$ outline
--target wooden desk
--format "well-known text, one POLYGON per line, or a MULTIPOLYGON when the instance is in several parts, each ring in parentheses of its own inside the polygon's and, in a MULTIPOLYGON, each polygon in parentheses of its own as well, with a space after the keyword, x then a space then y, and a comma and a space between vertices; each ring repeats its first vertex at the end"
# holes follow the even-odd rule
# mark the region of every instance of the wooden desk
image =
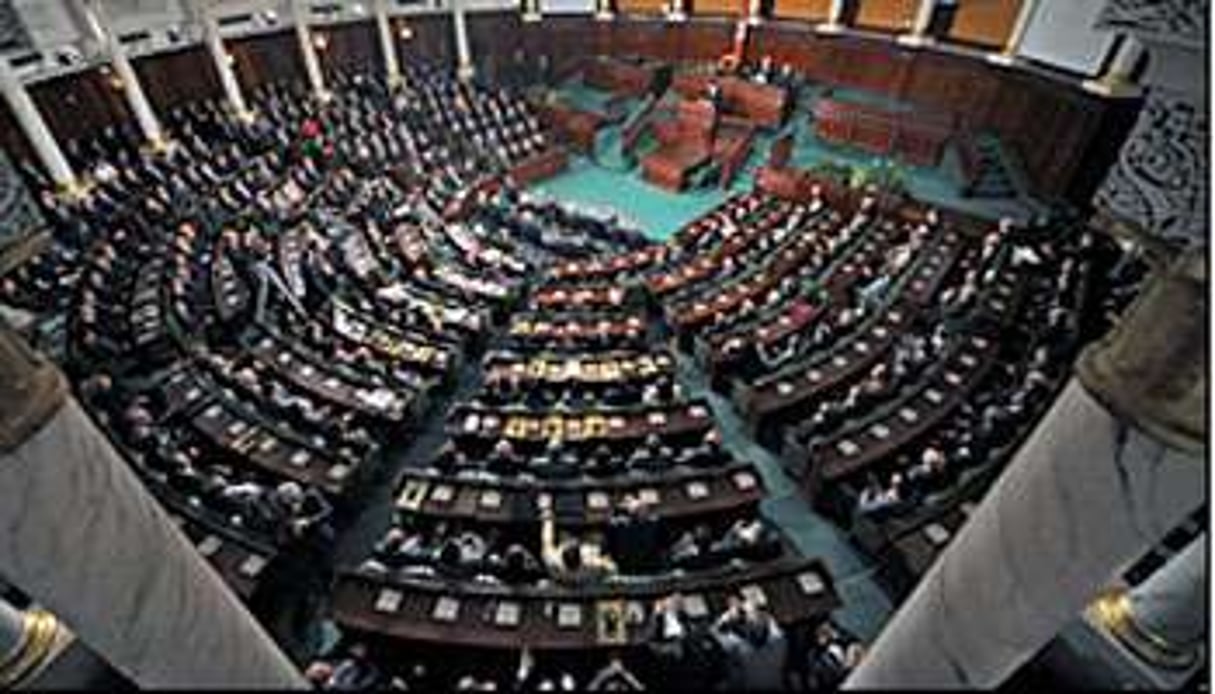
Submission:
POLYGON ((743 589, 760 592, 775 620, 787 628, 823 618, 841 604, 829 572, 820 559, 774 561, 740 571, 695 578, 662 578, 634 583, 610 583, 573 589, 562 587, 509 587, 398 576, 375 576, 357 572, 345 572, 339 577, 333 600, 334 619, 346 629, 402 639, 469 647, 517 650, 523 647, 545 650, 592 650, 643 646, 655 601, 678 591, 695 607, 689 621, 706 626, 724 610, 729 596, 743 589), (616 637, 609 637, 600 626, 606 611, 622 618, 623 626, 616 637))
POLYGON ((736 462, 716 469, 691 470, 644 477, 623 476, 593 480, 538 480, 466 478, 429 470, 406 470, 397 493, 396 509, 414 515, 464 522, 517 525, 534 524, 540 520, 535 498, 541 493, 551 493, 561 526, 603 526, 627 495, 652 499, 651 513, 671 523, 726 514, 744 515, 747 510, 756 508, 765 495, 762 479, 750 463, 736 462))

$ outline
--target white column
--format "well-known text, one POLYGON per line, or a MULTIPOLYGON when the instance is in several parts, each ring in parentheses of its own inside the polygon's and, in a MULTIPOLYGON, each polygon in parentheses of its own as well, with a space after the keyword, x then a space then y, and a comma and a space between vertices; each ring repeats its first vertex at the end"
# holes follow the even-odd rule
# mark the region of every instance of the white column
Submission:
POLYGON ((1145 53, 1145 49, 1142 43, 1134 34, 1127 33, 1122 35, 1118 48, 1105 73, 1096 80, 1087 80, 1082 84, 1086 90, 1104 96, 1116 98, 1128 98, 1140 96, 1142 89, 1134 83, 1132 76, 1135 68, 1145 53))
POLYGON ((1089 611, 1097 622, 1148 666, 1171 672, 1182 671, 1195 665, 1206 633, 1207 599, 1207 558, 1206 537, 1202 534, 1137 586, 1113 591, 1096 602, 1089 611))
POLYGON ((471 80, 475 73, 475 67, 473 62, 467 28, 464 4, 463 0, 451 0, 458 61, 457 70, 457 76, 461 81, 471 80))
POLYGON ((154 151, 163 151, 168 145, 159 121, 144 93, 142 87, 121 43, 105 22, 101 4, 95 0, 91 0, 83 4, 84 18, 95 38, 105 51, 113 69, 122 83, 125 97, 134 114, 146 141, 154 151))
POLYGON ((610 21, 614 19, 614 14, 611 5, 611 0, 596 0, 596 8, 595 19, 598 21, 610 21))
POLYGON ((843 16, 846 0, 832 0, 829 11, 829 14, 826 22, 815 27, 816 31, 820 33, 833 34, 842 32, 844 28, 843 21, 843 16))
POLYGON ((686 0, 671 0, 670 5, 670 10, 666 17, 668 21, 677 22, 687 21, 686 0))
POLYGON ((542 21, 542 13, 541 0, 523 0, 523 5, 522 20, 529 23, 542 21))
POLYGON ((328 100, 329 94, 326 88, 323 74, 312 38, 312 34, 309 28, 305 3, 301 0, 291 0, 292 15, 298 43, 304 63, 307 76, 315 97, 323 101, 328 100))
POLYGON ((61 191, 75 193, 80 191, 80 184, 72 168, 18 76, 5 59, 0 59, 0 89, 14 117, 26 136, 39 160, 51 179, 61 191))
POLYGON ((205 7, 201 5, 200 0, 194 0, 198 3, 197 12, 204 29, 204 38, 226 97, 235 117, 246 122, 252 120, 253 116, 244 99, 241 86, 232 66, 232 61, 223 44, 216 19, 205 7))
POLYGON ((387 10, 388 0, 376 0, 375 10, 377 24, 381 47, 384 57, 386 81, 389 87, 395 87, 400 81, 400 70, 397 53, 396 38, 393 34, 387 10))
POLYGON ((62 375, 44 359, 33 354, 14 334, 0 330, 0 563, 6 579, 68 624, 80 639, 141 688, 304 688, 304 679, 171 520, 66 389, 62 375))
POLYGON ((933 43, 933 38, 928 34, 936 7, 936 0, 920 0, 910 33, 899 36, 897 41, 903 45, 914 47, 925 46, 933 43))
POLYGON ((762 7, 761 0, 748 0, 747 9, 748 7, 746 22, 751 26, 756 26, 762 23, 762 15, 761 17, 762 7))
POLYGON ((990 62, 1001 65, 1008 66, 1015 64, 1020 48, 1031 20, 1038 6, 1038 0, 1023 0, 1014 24, 1009 36, 1000 52, 988 54, 987 58, 990 62))
POLYGON ((881 633, 865 658, 845 683, 845 689, 918 688, 995 688, 1081 613, 1113 573, 1136 558, 1206 501, 1206 462, 1205 370, 1208 351, 1204 321, 1207 291, 1205 253, 1193 251, 1155 276, 1109 337, 1086 349, 1077 365, 1077 373, 976 510, 881 633))

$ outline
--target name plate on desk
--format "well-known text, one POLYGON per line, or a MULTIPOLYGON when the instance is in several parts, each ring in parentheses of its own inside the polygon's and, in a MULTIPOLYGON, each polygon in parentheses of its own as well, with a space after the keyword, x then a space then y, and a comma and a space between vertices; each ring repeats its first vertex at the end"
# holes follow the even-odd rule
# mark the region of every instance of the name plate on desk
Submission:
POLYGON ((266 559, 259 555, 249 555, 241 564, 238 570, 241 575, 251 578, 253 578, 260 574, 267 564, 266 559))
POLYGON ((848 364, 848 360, 844 356, 840 355, 836 355, 832 360, 832 364, 837 367, 842 368, 848 364))
POLYGON ((969 368, 973 368, 977 363, 976 357, 968 353, 960 355, 959 360, 965 367, 969 368))
POLYGON ((957 386, 961 384, 963 379, 960 375, 956 373, 951 371, 947 371, 944 376, 946 382, 953 386, 957 386))
POLYGON ((943 393, 933 388, 929 388, 924 393, 925 398, 934 404, 940 404, 944 399, 943 393))
POLYGON ((889 427, 881 423, 877 423, 870 427, 870 432, 873 437, 879 439, 885 439, 890 435, 890 431, 889 427))
POLYGON ((866 354, 869 350, 869 346, 867 342, 863 341, 857 341, 853 347, 855 351, 861 354, 866 354))
POLYGON ((657 490, 653 488, 646 488, 640 490, 638 493, 638 497, 641 502, 652 505, 660 502, 660 496, 657 490))
POLYGON ((822 375, 820 371, 816 369, 810 369, 806 374, 806 378, 811 382, 818 382, 822 380, 822 375))
POLYGON ((278 440, 272 437, 268 437, 261 440, 257 446, 258 450, 263 453, 268 453, 274 450, 278 447, 278 440))
POLYGON ((647 417, 647 423, 652 426, 661 426, 667 424, 667 418, 665 414, 661 412, 652 412, 647 417))
POLYGON ((592 510, 604 510, 610 507, 610 498, 607 493, 600 491, 592 491, 587 494, 587 507, 592 510))
POLYGON ((627 642, 626 616, 623 601, 603 601, 596 604, 596 639, 599 644, 622 644, 627 642))
POLYGON ((289 459, 289 464, 295 467, 306 467, 311 460, 311 456, 309 452, 305 450, 299 450, 293 453, 289 459))
POLYGON ((577 603, 564 603, 559 606, 557 616, 557 623, 559 628, 564 629, 574 629, 579 628, 582 624, 582 605, 577 603))
POLYGON ((837 445, 837 450, 842 454, 846 456, 853 456, 859 453, 861 449, 856 443, 850 440, 842 440, 837 445))
POLYGON ((435 485, 430 496, 430 500, 437 503, 448 503, 454 498, 455 492, 454 488, 450 485, 445 484, 435 485))
POLYGON ((790 383, 786 381, 782 381, 777 384, 777 390, 778 394, 783 395, 787 395, 791 394, 794 390, 794 386, 790 383))
POLYGON ((709 490, 707 485, 701 481, 694 481, 688 483, 685 488, 687 495, 692 499, 697 500, 705 498, 709 496, 709 490))
POLYGON ((519 626, 521 621, 522 609, 520 604, 516 602, 506 601, 502 601, 498 605, 494 615, 494 625, 506 628, 513 628, 519 626))
POLYGON ((209 535, 197 544, 197 549, 202 556, 209 557, 215 554, 223 546, 223 541, 219 538, 213 535, 209 535))
POLYGON ((756 487, 757 483, 756 477, 751 472, 738 472, 732 477, 735 487, 741 491, 748 491, 756 487))
POLYGON ((486 490, 479 496, 479 505, 485 508, 496 509, 501 507, 502 503, 502 496, 500 492, 496 490, 486 490))
POLYGON ((951 534, 948 529, 938 523, 933 523, 926 526, 923 532, 927 539, 935 545, 939 547, 944 545, 949 541, 951 534))
POLYGON ((374 606, 374 611, 382 613, 394 613, 398 611, 403 599, 403 595, 400 591, 391 589, 381 589, 376 599, 374 606))
POLYGON ((907 423, 915 423, 919 418, 919 414, 916 410, 905 407, 899 410, 899 417, 907 423))
POLYGON ((752 603, 761 606, 767 606, 768 600, 766 594, 761 587, 755 584, 751 584, 742 587, 739 591, 743 598, 752 603))
POLYGON ((799 575, 797 579, 799 586, 803 593, 809 596, 815 596, 825 591, 825 585, 821 577, 817 572, 812 571, 808 571, 799 575))
POLYGON ((460 607, 460 601, 452 597, 444 596, 437 600, 431 616, 433 620, 443 622, 453 622, 458 618, 460 607))
POLYGON ((429 484, 427 482, 415 480, 408 480, 397 499, 397 504, 398 508, 409 510, 418 510, 429 488, 429 484))
POLYGON ((888 331, 885 327, 879 326, 873 330, 873 335, 879 339, 883 339, 888 335, 888 331))
POLYGON ((337 481, 345 479, 350 474, 350 467, 344 464, 334 464, 328 471, 327 476, 331 479, 337 481))

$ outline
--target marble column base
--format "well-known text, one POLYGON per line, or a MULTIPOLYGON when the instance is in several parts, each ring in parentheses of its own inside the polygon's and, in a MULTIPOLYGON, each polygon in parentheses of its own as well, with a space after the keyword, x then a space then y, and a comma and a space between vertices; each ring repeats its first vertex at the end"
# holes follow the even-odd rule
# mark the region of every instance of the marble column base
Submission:
POLYGON ((952 542, 889 623, 844 686, 849 689, 916 688, 995 688, 1077 617, 1115 571, 1140 554, 1206 500, 1206 467, 1200 455, 1181 453, 1116 420, 1074 378, 952 542))

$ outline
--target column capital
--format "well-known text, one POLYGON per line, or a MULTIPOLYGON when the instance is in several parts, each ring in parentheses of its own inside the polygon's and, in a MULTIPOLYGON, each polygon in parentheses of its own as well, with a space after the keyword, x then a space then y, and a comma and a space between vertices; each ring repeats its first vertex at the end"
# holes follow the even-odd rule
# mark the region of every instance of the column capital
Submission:
POLYGON ((1207 424, 1205 413, 1206 372, 1209 331, 1206 323, 1208 281, 1204 250, 1189 249, 1156 271, 1117 325, 1102 339, 1086 348, 1076 364, 1076 375, 1087 391, 1119 418, 1141 429, 1166 445, 1191 453, 1205 451, 1207 424))
POLYGON ((32 349, 12 330, 0 324, 0 453, 14 450, 36 433, 49 421, 65 402, 68 390, 66 379, 55 365, 32 349))

